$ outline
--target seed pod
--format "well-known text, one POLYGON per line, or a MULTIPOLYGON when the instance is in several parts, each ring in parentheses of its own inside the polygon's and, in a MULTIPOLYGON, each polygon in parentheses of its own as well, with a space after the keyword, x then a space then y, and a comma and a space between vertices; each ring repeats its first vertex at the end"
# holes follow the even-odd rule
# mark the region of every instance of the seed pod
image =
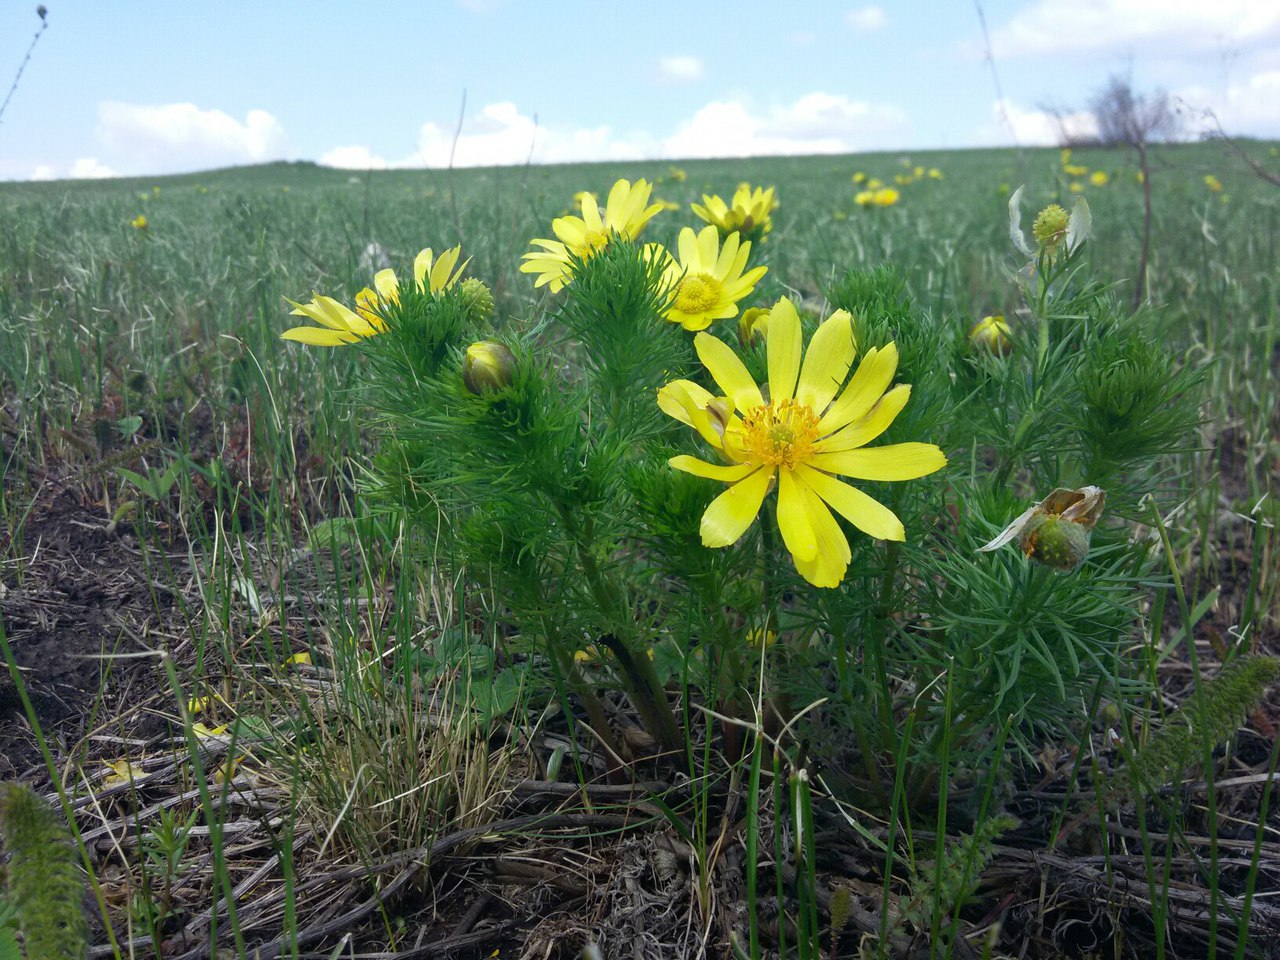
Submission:
POLYGON ((489 320, 494 310, 494 299, 489 287, 477 278, 468 278, 462 282, 459 289, 460 297, 469 320, 474 324, 480 324, 489 320))

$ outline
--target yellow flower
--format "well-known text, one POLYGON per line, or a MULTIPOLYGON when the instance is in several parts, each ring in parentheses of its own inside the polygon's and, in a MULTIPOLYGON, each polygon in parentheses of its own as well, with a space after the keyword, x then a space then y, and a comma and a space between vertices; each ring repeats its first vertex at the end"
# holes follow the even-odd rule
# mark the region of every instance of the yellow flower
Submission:
POLYGON ((772 229, 771 214, 779 205, 773 187, 766 189, 759 187, 752 189, 748 183, 741 183, 737 188, 729 205, 718 196, 703 195, 703 205, 691 204, 692 212, 706 222, 715 226, 723 239, 736 232, 744 239, 759 242, 772 229))
POLYGON ((872 198, 872 203, 877 206, 885 207, 895 205, 900 197, 900 193, 895 189, 886 187, 875 191, 872 198))
POLYGON ((1064 167, 1070 163, 1072 154, 1071 148, 1062 148, 1060 155, 1060 162, 1064 167))
POLYGON ((763 342, 766 336, 768 327, 769 310, 765 308, 754 307, 744 311, 739 319, 739 339, 745 347, 758 341, 763 342))
POLYGON ((913 178, 909 175, 905 174, 898 174, 894 176, 894 182, 900 186, 904 186, 913 182, 913 178))
POLYGON ((1085 189, 1084 184, 1079 182, 1073 182, 1068 185, 1069 192, 1077 194, 1082 193, 1085 189))
POLYGON ((603 216, 594 196, 590 194, 581 195, 580 205, 582 216, 563 216, 552 221, 552 228, 557 240, 533 239, 532 244, 543 249, 527 252, 519 271, 538 275, 534 287, 549 285, 552 292, 558 292, 572 279, 573 260, 585 261, 607 245, 614 236, 636 240, 649 220, 663 208, 659 203, 648 204, 652 185, 642 179, 633 184, 626 180, 618 180, 610 190, 603 216))
POLYGON ((941 170, 935 167, 928 170, 928 178, 935 180, 941 180, 945 178, 941 170))
POLYGON ((868 206, 872 204, 874 200, 875 192, 871 190, 865 190, 855 193, 855 203, 859 206, 868 206))
POLYGON ((947 463, 941 449, 929 443, 904 443, 863 449, 889 427, 910 397, 909 385, 890 387, 899 357, 894 343, 867 352, 846 385, 856 351, 850 314, 841 309, 821 324, 804 353, 800 319, 793 304, 784 297, 770 311, 767 339, 768 393, 760 389, 731 347, 704 332, 695 337, 695 350, 724 396, 716 397, 692 381, 676 380, 659 390, 658 403, 664 412, 695 429, 729 464, 720 466, 683 454, 668 461, 674 468, 731 485, 708 506, 701 521, 702 543, 709 547, 726 547, 737 541, 752 524, 776 478, 778 491, 776 513, 779 530, 800 574, 815 586, 834 587, 842 580, 852 553, 832 509, 862 531, 878 539, 903 540, 906 532, 895 514, 863 492, 838 479, 837 475, 876 481, 909 480, 932 473, 947 463))
POLYGON ((1211 192, 1218 193, 1222 192, 1223 186, 1219 178, 1212 174, 1204 176, 1203 181, 1211 192))
POLYGON ((872 178, 866 182, 866 189, 873 191, 879 189, 884 186, 883 182, 877 178, 872 178))
MULTIPOLYGON (((321 326, 301 326, 287 329, 280 338, 317 346, 337 346, 349 344, 384 332, 387 325, 383 313, 387 304, 399 304, 399 283, 393 269, 383 269, 374 276, 374 289, 365 288, 355 296, 356 306, 354 311, 331 297, 315 295, 310 303, 305 305, 289 300, 294 307, 290 314, 313 320, 321 326)), ((458 281, 467 263, 459 265, 460 247, 455 247, 443 252, 437 260, 430 248, 420 251, 414 262, 414 282, 419 294, 434 296, 450 288, 458 281)))
POLYGON ((126 758, 113 761, 103 761, 103 766, 112 772, 103 779, 103 786, 107 788, 140 781, 149 776, 140 764, 136 764, 126 758))
POLYGON ((868 178, 864 172, 858 171, 853 174, 852 181, 855 185, 860 185, 868 178))
POLYGON ((130 225, 137 230, 146 230, 148 227, 148 221, 145 215, 140 215, 130 221, 130 225))
POLYGON ((290 655, 284 662, 284 666, 308 665, 312 665, 312 655, 308 652, 304 651, 290 655))
POLYGON ((1090 175, 1090 182, 1095 186, 1104 186, 1108 184, 1109 180, 1109 176, 1105 171, 1097 170, 1090 175))
POLYGON ((1076 177, 1083 176, 1088 173, 1088 167, 1081 165, 1068 164, 1063 167, 1064 173, 1069 176, 1076 177))
POLYGON ((687 331, 704 330, 714 320, 733 317, 738 314, 737 303, 749 294, 768 268, 761 266, 745 270, 752 243, 741 239, 737 233, 730 234, 721 246, 716 226, 708 225, 697 234, 689 227, 683 228, 678 239, 679 262, 668 256, 663 279, 673 292, 671 307, 665 315, 669 321, 682 324, 687 331))
POLYGON ((668 172, 671 179, 676 182, 685 182, 687 178, 686 171, 679 167, 671 166, 668 172))

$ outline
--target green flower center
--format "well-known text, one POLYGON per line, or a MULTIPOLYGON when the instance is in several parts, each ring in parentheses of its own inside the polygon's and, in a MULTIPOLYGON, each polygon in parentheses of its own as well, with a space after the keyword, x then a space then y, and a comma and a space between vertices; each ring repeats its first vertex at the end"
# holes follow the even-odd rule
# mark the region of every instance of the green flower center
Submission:
POLYGON ((811 407, 793 399, 753 407, 744 414, 744 441, 753 461, 765 464, 794 468, 796 464, 806 462, 813 454, 813 446, 819 436, 818 417, 811 407))
POLYGON ((685 314, 694 315, 706 312, 719 303, 722 295, 722 286, 718 280, 707 274, 694 274, 685 277, 680 284, 675 297, 675 308, 685 314))

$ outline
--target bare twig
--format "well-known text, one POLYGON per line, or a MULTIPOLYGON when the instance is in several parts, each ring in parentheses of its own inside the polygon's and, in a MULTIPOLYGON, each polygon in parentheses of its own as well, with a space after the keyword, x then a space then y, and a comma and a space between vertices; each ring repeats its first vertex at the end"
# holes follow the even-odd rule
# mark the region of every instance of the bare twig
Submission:
POLYGON ((34 34, 25 56, 19 66, 13 81, 4 101, 0 106, 0 122, 18 86, 24 71, 40 38, 48 27, 47 14, 47 8, 42 4, 36 8, 42 24, 34 34))

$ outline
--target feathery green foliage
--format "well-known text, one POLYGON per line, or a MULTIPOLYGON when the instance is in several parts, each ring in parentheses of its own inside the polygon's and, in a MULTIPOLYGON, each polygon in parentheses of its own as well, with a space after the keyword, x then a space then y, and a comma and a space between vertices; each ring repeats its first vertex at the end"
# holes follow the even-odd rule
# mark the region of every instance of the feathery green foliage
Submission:
POLYGON ((15 908, 27 955, 32 960, 79 960, 87 954, 88 933, 82 905, 83 884, 69 830, 55 812, 26 785, 10 783, 0 785, 0 833, 11 856, 8 871, 8 895, 15 908))
POLYGON ((1150 788, 1178 779, 1201 758, 1205 750, 1228 740, 1261 700, 1268 687, 1280 677, 1280 658, 1267 656, 1238 657, 1224 666, 1216 676, 1202 682, 1199 693, 1188 696, 1181 709, 1160 728, 1151 739, 1132 756, 1126 770, 1111 781, 1110 790, 1113 796, 1150 788))

